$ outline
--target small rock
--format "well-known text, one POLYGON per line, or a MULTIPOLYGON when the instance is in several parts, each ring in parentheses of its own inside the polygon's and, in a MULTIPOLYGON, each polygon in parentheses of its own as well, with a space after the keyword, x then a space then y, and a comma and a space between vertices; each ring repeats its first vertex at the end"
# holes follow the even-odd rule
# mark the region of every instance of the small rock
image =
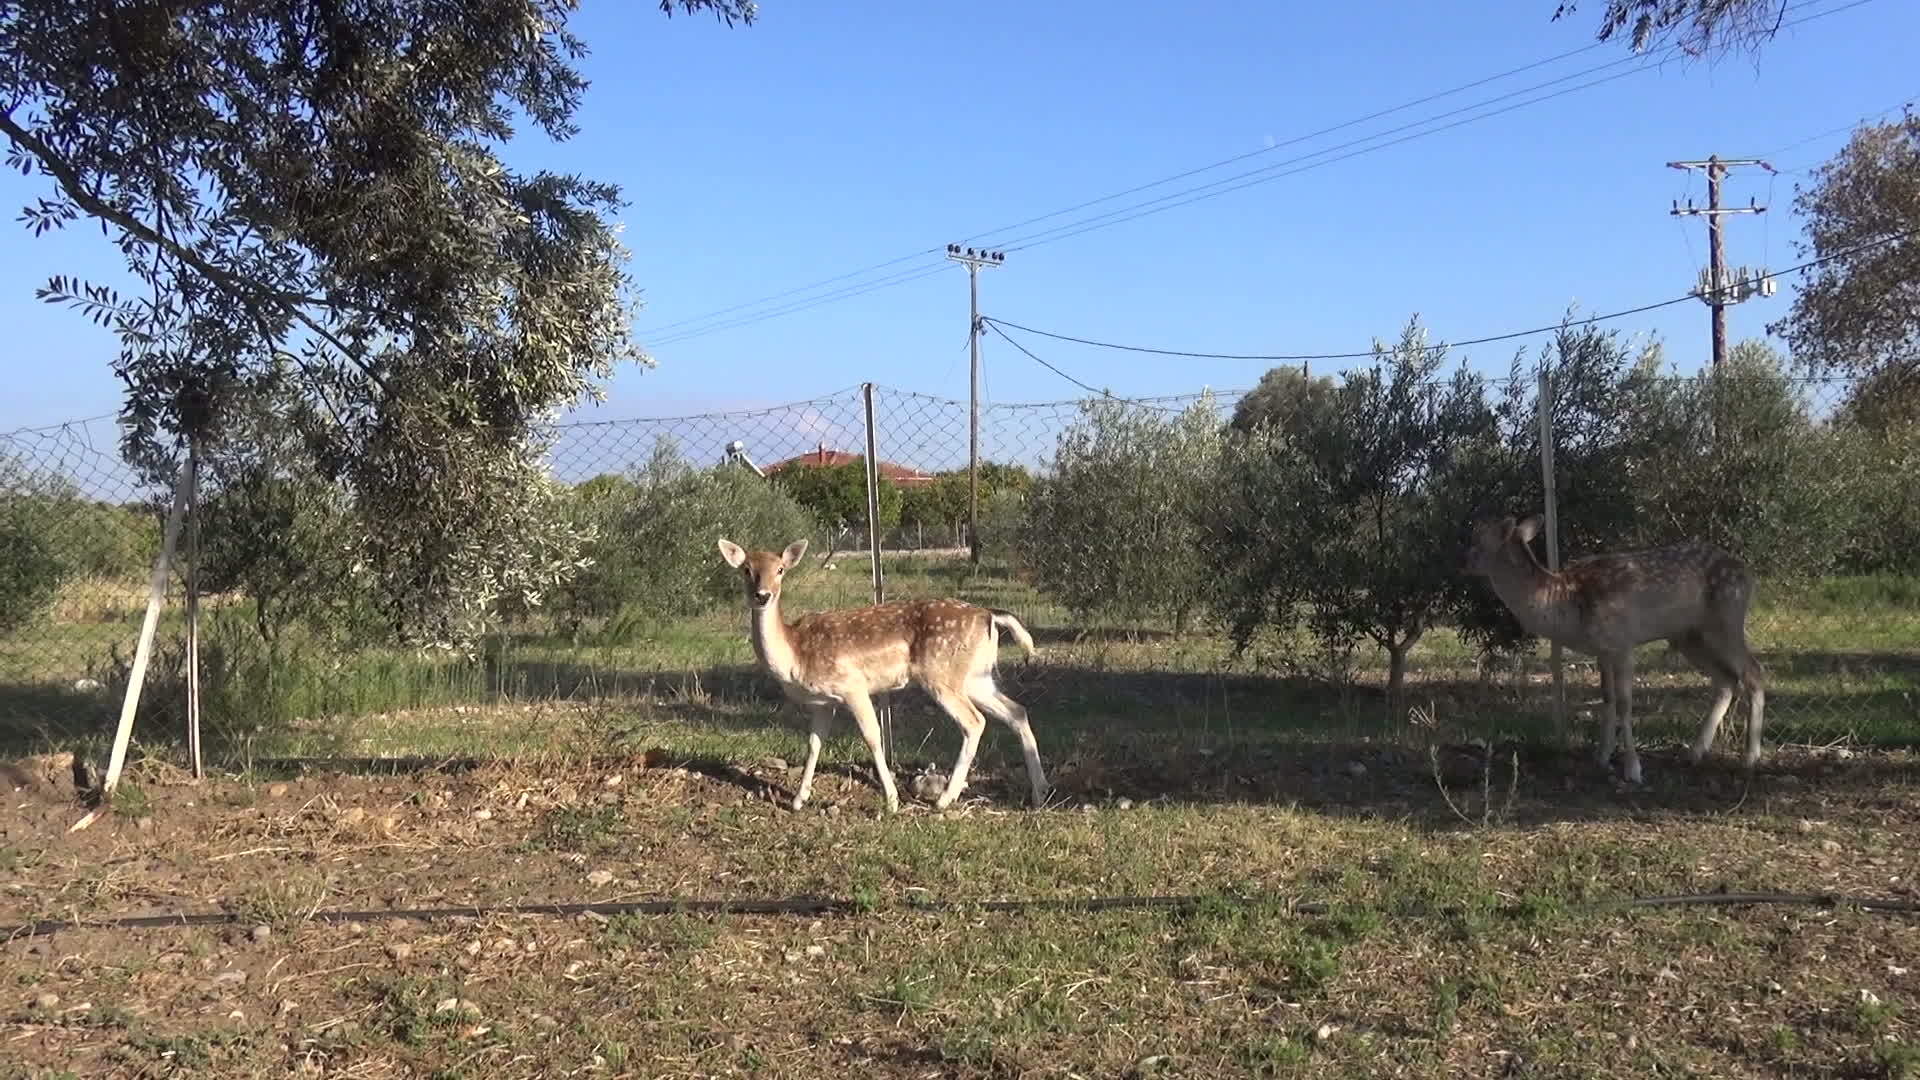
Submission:
POLYGON ((1864 988, 1859 991, 1859 997, 1862 1004, 1870 1007, 1882 1005, 1881 999, 1870 990, 1864 988))
POLYGON ((492 813, 490 809, 486 808, 481 808, 474 811, 472 816, 477 820, 485 821, 491 819, 492 813))
POLYGON ((777 756, 773 756, 763 759, 760 764, 763 768, 774 771, 783 771, 788 770, 789 766, 785 759, 777 756))
POLYGON ((36 997, 34 1003, 37 1008, 44 1011, 51 1011, 57 1008, 60 1002, 58 995, 50 992, 43 992, 36 997))
POLYGON ((1806 834, 1810 833, 1814 830, 1815 826, 1813 822, 1806 819, 1799 819, 1795 824, 1796 830, 1802 834, 1806 834))
POLYGON ((608 776, 602 782, 604 787, 611 788, 619 786, 623 781, 623 775, 616 773, 608 776))
POLYGON ((212 982, 213 986, 238 985, 247 981, 248 975, 244 970, 228 970, 213 977, 212 982))
POLYGON ((604 869, 597 869, 586 875, 586 879, 591 886, 603 887, 609 884, 614 880, 615 876, 612 872, 604 869))
POLYGON ((1116 801, 1116 808, 1120 810, 1129 810, 1133 808, 1135 804, 1130 798, 1122 797, 1116 801))
POLYGON ((599 794, 598 801, 603 804, 616 804, 621 800, 618 792, 606 791, 599 794))
POLYGON ((267 941, 272 936, 272 930, 270 926, 262 924, 254 926, 250 932, 250 937, 253 942, 260 943, 267 941))
POLYGON ((346 930, 353 935, 361 935, 367 932, 367 925, 358 921, 350 921, 346 926, 346 930))
POLYGON ((152 817, 148 816, 139 817, 135 822, 135 826, 138 831, 150 831, 154 823, 152 817))
POLYGON ((830 817, 838 817, 841 812, 840 806, 836 803, 832 804, 828 804, 825 808, 825 813, 830 817))
POLYGON ((1357 760, 1351 760, 1346 763, 1345 768, 1346 773, 1351 777, 1357 779, 1363 777, 1367 771, 1365 764, 1357 760))
POLYGON ((278 1007, 279 1014, 284 1016, 293 1012, 298 1008, 297 1003, 291 999, 282 999, 278 1007))
POLYGON ((411 944, 404 942, 396 942, 388 945, 385 951, 390 958, 396 961, 405 961, 411 957, 413 950, 411 944))
POLYGON ((1324 1043, 1330 1040, 1335 1033, 1339 1030, 1338 1026, 1331 1023, 1322 1023, 1313 1031, 1313 1036, 1316 1042, 1324 1043))
POLYGON ((269 797, 276 798, 281 798, 286 796, 288 792, 288 786, 283 783, 276 783, 269 786, 267 790, 269 797))
POLYGON ((824 945, 814 944, 807 947, 806 952, 809 957, 819 957, 824 955, 825 951, 824 945))
POLYGON ((1842 845, 1836 841, 1831 839, 1823 839, 1820 843, 1821 850, 1828 853, 1836 853, 1842 850, 1842 845))
POLYGON ((440 1001, 435 1008, 435 1015, 441 1015, 452 1013, 470 1017, 477 1017, 481 1014, 478 1005, 471 1001, 464 1001, 458 998, 448 997, 440 1001))
POLYGON ((532 1019, 532 1023, 537 1027, 547 1030, 551 1030, 559 1026, 559 1022, 555 1017, 545 1014, 537 1014, 532 1019))
POLYGON ((359 807, 353 807, 342 813, 340 820, 342 824, 348 826, 356 826, 364 822, 368 815, 366 809, 359 807))
POLYGON ((1096 812, 1096 807, 1091 803, 1083 803, 1080 807, 1080 811, 1084 814, 1092 814, 1096 812))

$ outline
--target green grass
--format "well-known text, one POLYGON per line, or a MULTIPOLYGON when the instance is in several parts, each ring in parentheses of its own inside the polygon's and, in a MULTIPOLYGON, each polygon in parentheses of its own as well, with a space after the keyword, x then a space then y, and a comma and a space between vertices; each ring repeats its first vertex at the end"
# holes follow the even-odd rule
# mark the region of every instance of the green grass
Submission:
MULTIPOLYGON (((730 604, 701 616, 665 622, 615 617, 569 638, 534 618, 489 638, 475 660, 375 649, 335 656, 310 641, 290 640, 272 665, 252 635, 244 603, 208 612, 203 639, 203 703, 209 752, 230 764, 279 757, 492 756, 535 760, 658 745, 683 753, 725 757, 795 752, 797 717, 780 711, 770 683, 753 670, 743 608, 730 604)), ((1043 641, 1043 657, 1029 666, 1011 644, 1003 648, 1002 684, 1033 711, 1045 751, 1059 753, 1088 738, 1228 746, 1284 739, 1404 738, 1408 720, 1387 716, 1380 693, 1385 656, 1362 649, 1350 684, 1278 670, 1263 660, 1299 654, 1296 644, 1270 643, 1238 658, 1216 633, 1172 634, 1167 626, 1086 626, 992 563, 976 574, 963 558, 889 555, 885 576, 889 596, 952 595, 1017 611, 1043 641)), ((1769 743, 1902 743, 1920 731, 1920 585, 1906 578, 1835 578, 1807 586, 1761 590, 1749 632, 1770 673, 1769 743)), ((118 711, 114 693, 75 691, 76 679, 104 677, 109 647, 130 658, 140 610, 71 603, 74 615, 0 642, 0 751, 24 752, 52 745, 101 745, 118 711)), ((1481 672, 1475 655, 1448 629, 1429 633, 1410 657, 1409 701, 1438 726, 1424 737, 1534 738, 1548 733, 1550 710, 1544 646, 1505 671, 1481 672)), ((1635 731, 1643 742, 1686 740, 1709 702, 1705 680, 1661 645, 1641 649, 1635 731)), ((143 744, 168 752, 182 737, 180 619, 166 613, 138 730, 143 744)), ((788 585, 787 614, 870 602, 871 584, 863 557, 843 554, 832 572, 812 562, 788 585)), ((895 751, 950 743, 949 724, 916 692, 895 696, 895 751)), ((1568 655, 1569 701, 1577 711, 1599 696, 1591 660, 1568 655)), ((843 724, 833 753, 865 756, 843 724)), ((1744 725, 1744 706, 1736 706, 1722 737, 1736 740, 1744 725)))

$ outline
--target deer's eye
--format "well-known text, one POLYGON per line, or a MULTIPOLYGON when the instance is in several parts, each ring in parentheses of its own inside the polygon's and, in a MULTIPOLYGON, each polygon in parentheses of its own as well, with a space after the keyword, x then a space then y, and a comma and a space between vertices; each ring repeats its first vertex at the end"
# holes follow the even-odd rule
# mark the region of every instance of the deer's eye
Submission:
POLYGON ((783 576, 784 572, 784 567, 780 568, 776 568, 775 575, 777 577, 783 576))

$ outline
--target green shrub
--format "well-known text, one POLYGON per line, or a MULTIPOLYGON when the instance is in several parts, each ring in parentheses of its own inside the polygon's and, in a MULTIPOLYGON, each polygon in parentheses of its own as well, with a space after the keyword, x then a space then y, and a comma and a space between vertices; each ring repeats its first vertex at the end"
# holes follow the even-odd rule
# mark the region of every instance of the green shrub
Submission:
POLYGON ((1107 397, 1083 402, 1081 419, 1059 437, 1051 475, 1036 483, 1026 500, 1026 514, 1016 547, 1017 559, 1032 572, 1037 587, 1082 619, 1096 615, 1134 621, 1153 615, 1170 616, 1178 627, 1200 606, 1210 571, 1204 559, 1199 514, 1213 487, 1222 441, 1213 398, 1208 394, 1181 413, 1107 397))
POLYGON ((575 512, 597 532, 585 555, 592 559, 562 591, 558 608, 564 618, 603 617, 621 613, 660 618, 696 614, 738 600, 739 572, 726 565, 715 545, 722 535, 751 548, 778 549, 796 539, 809 538, 820 551, 821 532, 814 516, 778 486, 733 463, 697 470, 682 459, 672 441, 663 439, 649 462, 629 478, 597 477, 574 488, 575 512))
POLYGON ((35 515, 21 513, 14 507, 0 504, 0 634, 13 632, 29 624, 44 614, 71 573, 71 567, 56 551, 45 530, 39 527, 35 515))

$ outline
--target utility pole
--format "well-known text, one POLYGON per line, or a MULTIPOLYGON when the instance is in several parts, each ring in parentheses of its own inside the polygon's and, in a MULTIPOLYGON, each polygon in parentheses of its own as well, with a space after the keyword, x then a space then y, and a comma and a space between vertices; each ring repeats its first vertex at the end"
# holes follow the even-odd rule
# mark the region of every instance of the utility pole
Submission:
POLYGON ((1712 367, 1717 371, 1726 357, 1726 306, 1747 300, 1754 295, 1771 296, 1776 290, 1775 281, 1761 268, 1737 267, 1737 275, 1729 274, 1725 259, 1722 217, 1729 214, 1758 214, 1766 210, 1751 199, 1748 207, 1721 207, 1721 182, 1731 167, 1756 166, 1775 173, 1771 165, 1760 159, 1723 159, 1711 154, 1705 161, 1668 161, 1668 167, 1682 170, 1701 169, 1707 176, 1708 206, 1697 209, 1690 200, 1684 209, 1674 202, 1671 215, 1705 215, 1708 220, 1709 244, 1709 266, 1702 274, 1693 293, 1710 307, 1712 320, 1712 367))
POLYGON ((977 529, 978 507, 978 449, 979 393, 981 323, 978 300, 978 271, 983 267, 994 267, 1004 264, 1005 252, 961 247, 950 243, 945 251, 948 259, 965 264, 969 275, 970 305, 970 344, 969 489, 968 540, 970 561, 977 565, 980 557, 977 529))

